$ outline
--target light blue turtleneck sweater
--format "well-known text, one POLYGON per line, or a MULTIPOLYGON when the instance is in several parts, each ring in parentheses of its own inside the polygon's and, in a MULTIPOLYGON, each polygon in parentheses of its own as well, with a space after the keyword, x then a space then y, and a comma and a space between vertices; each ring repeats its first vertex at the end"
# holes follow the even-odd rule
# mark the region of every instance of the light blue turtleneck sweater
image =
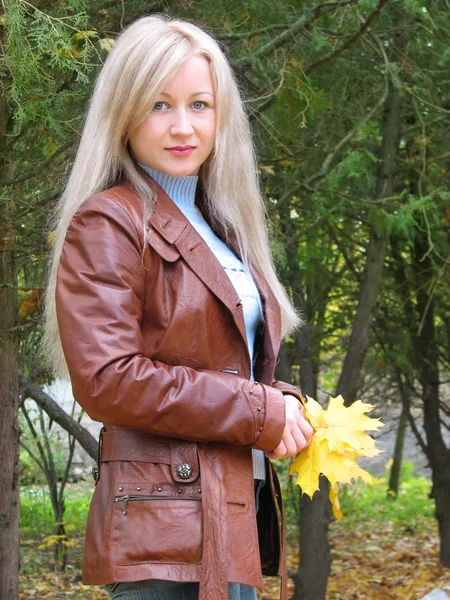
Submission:
MULTIPOLYGON (((195 204, 195 194, 198 180, 198 176, 174 177, 160 172, 150 167, 140 164, 143 169, 158 183, 175 203, 210 248, 226 272, 243 304, 243 310, 251 368, 251 377, 253 381, 253 364, 254 346, 256 331, 262 315, 260 295, 251 274, 245 271, 243 263, 213 231, 195 204)), ((256 479, 265 479, 264 452, 253 449, 254 475, 256 479)))

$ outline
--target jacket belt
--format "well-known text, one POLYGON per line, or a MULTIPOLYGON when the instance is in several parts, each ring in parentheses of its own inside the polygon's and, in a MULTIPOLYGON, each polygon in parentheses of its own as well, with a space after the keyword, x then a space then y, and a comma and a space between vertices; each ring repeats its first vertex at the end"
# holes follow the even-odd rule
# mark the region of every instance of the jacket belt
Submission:
POLYGON ((287 560, 286 537, 286 519, 284 507, 282 500, 282 494, 278 478, 271 462, 270 464, 270 469, 271 471, 270 476, 273 483, 277 502, 281 515, 281 529, 280 552, 280 556, 279 563, 280 567, 279 574, 281 577, 280 596, 280 600, 288 600, 288 583, 287 560))
POLYGON ((195 481, 201 472, 203 523, 203 539, 199 591, 199 600, 228 600, 227 533, 227 514, 226 491, 223 482, 210 465, 207 446, 173 438, 154 436, 129 430, 114 430, 102 433, 100 462, 119 461, 132 461, 160 463, 170 465, 173 479, 181 483, 190 483, 195 481), (181 477, 177 470, 180 463, 189 463, 193 471, 188 478, 181 477))
POLYGON ((163 437, 149 436, 143 433, 126 430, 103 431, 99 445, 101 447, 100 456, 100 462, 121 461, 133 461, 159 463, 171 465, 170 446, 169 438, 163 437))

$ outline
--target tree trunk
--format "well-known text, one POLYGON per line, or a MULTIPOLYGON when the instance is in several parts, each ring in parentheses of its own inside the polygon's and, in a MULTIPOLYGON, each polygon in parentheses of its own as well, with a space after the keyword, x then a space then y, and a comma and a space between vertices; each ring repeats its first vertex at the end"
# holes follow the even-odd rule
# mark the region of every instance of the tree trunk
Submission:
POLYGON ((18 596, 18 538, 20 498, 19 493, 19 440, 17 375, 18 369, 18 342, 15 331, 11 331, 17 323, 18 310, 17 283, 17 275, 12 248, 12 235, 8 235, 8 203, 2 203, 0 210, 0 225, 1 233, 0 246, 0 326, 0 455, 1 459, 0 480, 0 488, 2 492, 2 501, 0 509, 0 600, 15 600, 18 596))
MULTIPOLYGON (((0 509, 0 600, 16 600, 18 596, 18 566, 19 562, 18 547, 19 512, 20 508, 19 481, 19 434, 18 411, 18 386, 17 382, 18 364, 18 340, 16 327, 18 319, 17 267, 15 263, 14 247, 15 243, 14 216, 12 201, 4 195, 0 201, 0 455, 1 459, 0 480, 0 488, 2 492, 2 501, 0 509)), ((9 83, 3 73, 0 82, 0 187, 11 178, 6 148, 10 124, 6 92, 9 83)), ((0 25, 0 40, 2 49, 6 40, 4 25, 0 25)), ((4 9, 0 9, 0 16, 4 15, 4 9)))
MULTIPOLYGON (((294 600, 324 600, 326 596, 326 587, 331 564, 331 556, 328 538, 328 526, 331 514, 328 496, 328 482, 321 480, 321 492, 314 494, 312 502, 307 498, 300 498, 300 567, 295 580, 294 600)), ((361 284, 357 311, 348 348, 339 381, 337 394, 342 393, 348 406, 356 399, 357 386, 369 340, 369 332, 373 313, 380 284, 388 236, 378 236, 373 229, 368 247, 366 264, 361 284)), ((389 93, 385 105, 382 127, 381 161, 377 176, 376 197, 380 199, 392 195, 394 175, 399 140, 400 102, 398 90, 390 83, 389 93)), ((301 386, 305 393, 315 396, 316 380, 309 333, 305 328, 296 338, 301 377, 301 386)), ((301 298, 301 290, 297 290, 300 280, 299 274, 291 272, 291 286, 301 298)), ((297 265, 296 257, 290 258, 288 253, 289 265, 297 265)))
MULTIPOLYGON (((299 501, 299 521, 300 537, 299 542, 300 564, 299 569, 294 579, 295 587, 293 600, 318 600, 325 599, 327 585, 331 564, 331 555, 328 537, 328 528, 331 514, 328 496, 329 488, 328 481, 321 476, 320 491, 316 492, 311 500, 307 495, 301 495, 299 501)), ((308 328, 304 327, 295 338, 300 366, 300 386, 304 394, 316 398, 316 383, 310 338, 308 328)))
MULTIPOLYGON (((321 488, 325 486, 325 491, 316 492, 312 500, 302 495, 299 487, 299 523, 300 537, 299 541, 300 559, 299 569, 293 578, 295 583, 294 600, 318 600, 325 599, 326 588, 331 564, 331 556, 328 535, 329 512, 325 509, 329 503, 326 487, 327 482, 323 480, 321 488)), ((295 338, 296 357, 300 368, 300 388, 305 395, 316 397, 317 378, 314 364, 310 333, 308 326, 304 326, 296 333, 295 338)), ((296 244, 289 244, 286 248, 287 260, 289 267, 289 284, 293 292, 294 304, 303 314, 306 321, 308 320, 307 308, 302 287, 302 275, 298 259, 296 244)), ((288 239, 296 240, 295 232, 286 205, 282 218, 283 228, 288 239)))
POLYGON ((367 257, 359 293, 358 305, 352 328, 350 339, 337 386, 337 394, 342 394, 346 406, 350 406, 356 399, 359 381, 369 341, 370 328, 375 307, 376 301, 382 278, 382 271, 385 257, 387 242, 387 236, 380 237, 372 230, 367 250, 367 257))
POLYGON ((291 382, 292 376, 291 361, 286 345, 282 344, 279 352, 278 361, 275 372, 275 377, 279 380, 287 382, 291 382))
MULTIPOLYGON (((401 467, 404 443, 408 423, 407 408, 408 404, 402 406, 397 432, 394 451, 392 467, 391 466, 388 491, 397 496, 399 488, 400 481, 401 467)), ((408 393, 403 388, 403 393, 408 393)))
POLYGON ((433 485, 431 494, 435 502, 435 515, 438 522, 440 538, 440 559, 443 565, 450 568, 450 450, 447 446, 442 435, 440 410, 439 387, 438 344, 435 323, 435 299, 430 294, 429 282, 433 275, 433 269, 428 250, 428 243, 424 227, 417 235, 413 252, 413 266, 415 273, 415 284, 419 327, 414 333, 413 339, 420 381, 423 393, 424 427, 426 435, 429 461, 432 472, 433 485))
MULTIPOLYGON (((347 406, 351 405, 356 399, 359 379, 369 342, 370 328, 378 293, 381 283, 387 243, 387 234, 379 235, 373 227, 367 249, 367 257, 360 288, 358 304, 347 351, 344 360, 337 388, 337 394, 342 394, 347 406)), ((380 164, 378 169, 376 185, 376 200, 392 196, 394 185, 394 178, 399 140, 400 114, 400 99, 399 90, 389 81, 389 91, 385 104, 381 130, 382 140, 380 155, 380 164)))
POLYGON ((295 586, 293 600, 320 600, 326 598, 326 589, 331 566, 331 556, 328 538, 328 528, 331 517, 330 503, 328 497, 330 483, 321 475, 320 482, 320 492, 315 492, 312 500, 306 495, 300 496, 300 510, 299 514, 300 532, 300 566, 294 580, 295 586))

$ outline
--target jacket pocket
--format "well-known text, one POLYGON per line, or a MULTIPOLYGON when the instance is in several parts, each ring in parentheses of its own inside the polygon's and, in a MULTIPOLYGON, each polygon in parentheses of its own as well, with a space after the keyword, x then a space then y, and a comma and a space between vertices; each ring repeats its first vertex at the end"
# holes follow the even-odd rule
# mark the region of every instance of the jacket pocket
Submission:
MULTIPOLYGON (((114 497, 113 504, 111 530, 112 560, 116 565, 129 565, 153 562, 195 564, 201 562, 202 550, 202 499, 193 495, 194 490, 182 490, 182 495, 177 495, 177 490, 159 486, 150 493, 125 493, 114 497), (161 491, 168 495, 158 495, 158 487, 161 491)), ((125 484, 122 489, 127 492, 125 484)))

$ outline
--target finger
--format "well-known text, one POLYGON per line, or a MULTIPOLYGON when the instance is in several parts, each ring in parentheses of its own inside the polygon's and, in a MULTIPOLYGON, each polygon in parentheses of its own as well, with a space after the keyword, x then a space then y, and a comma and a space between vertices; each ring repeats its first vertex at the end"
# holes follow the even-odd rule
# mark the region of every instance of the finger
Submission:
POLYGON ((277 448, 274 449, 270 454, 271 454, 271 458, 276 459, 282 458, 285 456, 286 452, 286 447, 283 440, 282 440, 277 448))
POLYGON ((293 441, 295 445, 295 453, 297 453, 304 449, 308 444, 308 442, 306 438, 300 429, 295 429, 292 433, 293 441))
POLYGON ((297 423, 299 428, 307 441, 311 439, 311 438, 314 434, 314 430, 313 428, 307 420, 301 417, 300 419, 297 419, 297 423))
MULTIPOLYGON (((283 438, 283 440, 285 444, 286 451, 283 457, 285 458, 294 456, 296 455, 298 451, 297 449, 297 445, 296 441, 291 433, 286 433, 283 438)), ((297 433, 300 430, 296 429, 297 433)))

